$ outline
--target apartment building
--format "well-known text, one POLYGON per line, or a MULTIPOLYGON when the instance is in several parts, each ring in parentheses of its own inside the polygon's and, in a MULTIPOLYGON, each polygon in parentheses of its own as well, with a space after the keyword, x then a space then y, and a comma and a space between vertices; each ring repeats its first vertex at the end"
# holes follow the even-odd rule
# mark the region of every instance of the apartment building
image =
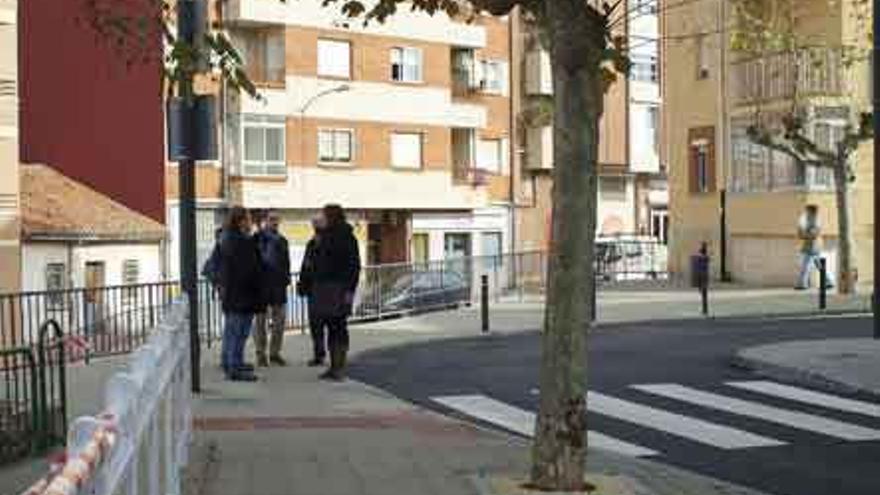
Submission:
MULTIPOLYGON (((659 20, 656 0, 631 0, 624 4, 615 28, 628 37, 633 65, 629 77, 620 77, 607 92, 600 130, 597 236, 607 236, 640 234, 665 241, 667 229, 667 194, 665 171, 660 159, 660 125, 659 20)), ((552 71, 549 53, 541 46, 534 29, 522 24, 518 62, 522 69, 519 141, 523 155, 519 216, 520 249, 546 249, 548 244, 552 197, 553 139, 552 120, 546 116, 553 92, 552 71)))
POLYGON ((18 192, 18 166, 19 160, 18 127, 18 101, 17 88, 18 84, 17 39, 17 0, 0 0, 0 293, 18 291, 20 280, 19 209, 18 192))
POLYGON ((512 250, 512 178, 510 50, 511 36, 508 18, 478 17, 472 24, 444 16, 402 11, 383 24, 364 25, 315 0, 288 2, 234 0, 225 5, 222 22, 245 58, 249 76, 261 88, 262 101, 228 92, 224 98, 222 162, 227 173, 227 201, 256 209, 278 210, 296 263, 311 233, 309 218, 325 203, 335 202, 346 206, 363 250, 363 259, 369 264, 435 260, 453 256, 493 255, 512 250))
MULTIPOLYGON (((688 258, 704 242, 709 243, 715 275, 720 275, 722 262, 734 280, 755 284, 793 286, 799 262, 798 219, 806 205, 818 205, 823 229, 823 250, 831 268, 837 267, 837 221, 831 172, 791 160, 785 155, 752 143, 745 133, 759 108, 766 119, 790 110, 793 96, 798 95, 800 108, 809 118, 809 135, 828 150, 839 140, 846 121, 862 108, 867 108, 869 72, 864 61, 849 67, 843 64, 838 47, 858 36, 852 10, 854 1, 834 2, 811 0, 791 2, 790 20, 799 35, 829 48, 748 58, 731 50, 726 34, 734 19, 730 2, 715 0, 690 3, 665 12, 668 31, 664 71, 668 82, 664 87, 665 152, 669 155, 671 200, 670 269, 681 274, 689 273, 688 258)), ((855 259, 860 285, 872 280, 872 161, 869 143, 857 152, 852 214, 856 246, 855 259)))

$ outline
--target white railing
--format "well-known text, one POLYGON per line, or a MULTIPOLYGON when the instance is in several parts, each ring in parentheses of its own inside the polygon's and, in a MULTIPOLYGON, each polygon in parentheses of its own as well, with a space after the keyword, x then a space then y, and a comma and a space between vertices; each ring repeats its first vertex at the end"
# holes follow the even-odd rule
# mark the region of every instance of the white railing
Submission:
POLYGON ((66 458, 51 474, 28 490, 25 495, 109 495, 120 494, 173 495, 181 493, 181 472, 187 461, 191 427, 191 406, 188 321, 188 304, 182 299, 176 301, 164 320, 155 330, 145 345, 131 355, 127 369, 114 375, 107 383, 103 411, 95 417, 80 417, 73 422, 69 432, 66 458))

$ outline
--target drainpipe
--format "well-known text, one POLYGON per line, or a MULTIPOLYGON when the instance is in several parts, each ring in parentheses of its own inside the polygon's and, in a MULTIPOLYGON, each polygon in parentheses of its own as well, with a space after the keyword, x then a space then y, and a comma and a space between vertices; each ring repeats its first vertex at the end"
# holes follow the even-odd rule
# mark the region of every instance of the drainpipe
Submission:
POLYGON ((718 0, 717 19, 719 36, 718 107, 718 117, 716 137, 716 165, 723 162, 723 167, 721 176, 723 182, 720 189, 719 201, 720 245, 720 262, 719 266, 721 280, 726 282, 731 280, 727 267, 728 249, 727 202, 726 186, 729 182, 728 178, 730 161, 727 131, 728 108, 727 103, 727 33, 725 20, 726 16, 725 0, 718 0))

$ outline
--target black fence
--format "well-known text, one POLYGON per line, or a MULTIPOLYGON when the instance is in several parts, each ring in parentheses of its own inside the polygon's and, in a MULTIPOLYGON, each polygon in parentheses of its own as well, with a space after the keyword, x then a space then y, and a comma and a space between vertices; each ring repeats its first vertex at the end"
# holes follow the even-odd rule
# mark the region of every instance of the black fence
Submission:
POLYGON ((49 449, 63 444, 67 430, 66 408, 67 404, 65 347, 60 327, 56 322, 49 320, 39 329, 36 344, 31 346, 0 349, 0 448, 0 465, 15 461, 27 456, 45 452, 49 449))
MULTIPOLYGON (((41 324, 54 319, 62 327, 68 362, 131 352, 143 343, 180 293, 178 282, 168 281, 159 283, 0 295, 0 349, 27 347, 36 343, 41 324)), ((481 276, 488 277, 490 298, 499 299, 507 296, 543 293, 546 285, 547 253, 538 251, 492 256, 465 257, 420 263, 408 263, 368 266, 363 269, 351 320, 358 322, 467 305, 478 300, 481 276)), ((656 241, 624 239, 601 239, 596 242, 595 273, 600 284, 628 281, 667 279, 666 246, 656 241)), ((211 346, 222 337, 223 317, 219 294, 205 279, 199 282, 199 320, 204 345, 211 346)), ((294 273, 286 309, 286 325, 291 330, 305 330, 308 325, 308 302, 295 292, 297 277, 294 273)))

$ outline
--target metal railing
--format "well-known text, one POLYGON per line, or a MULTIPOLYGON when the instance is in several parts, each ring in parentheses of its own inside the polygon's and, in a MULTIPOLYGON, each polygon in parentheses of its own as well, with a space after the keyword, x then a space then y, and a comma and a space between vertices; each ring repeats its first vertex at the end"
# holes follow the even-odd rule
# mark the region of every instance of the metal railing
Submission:
POLYGON ((187 463, 191 426, 191 400, 189 366, 188 305, 181 299, 171 305, 162 322, 151 333, 145 344, 130 357, 127 369, 114 375, 106 384, 105 402, 101 413, 94 416, 80 417, 73 422, 68 435, 66 458, 64 463, 28 490, 27 494, 109 495, 118 493, 155 495, 181 492, 181 470, 187 463))
MULTIPOLYGON (((63 329, 69 361, 87 360, 91 358, 131 352, 144 343, 156 325, 167 313, 173 300, 180 292, 176 281, 149 284, 0 295, 0 349, 26 346, 35 342, 40 324, 50 319, 56 319, 63 329)), ((351 321, 358 322, 467 305, 478 301, 480 276, 488 275, 490 297, 494 298, 531 293, 543 293, 546 283, 547 253, 540 251, 491 256, 462 257, 419 263, 389 264, 363 267, 351 321)), ((600 285, 645 280, 665 280, 667 276, 667 247, 658 241, 630 237, 602 238, 596 241, 595 270, 600 285)), ((222 337, 223 320, 222 303, 217 292, 205 279, 199 285, 199 318, 203 343, 210 347, 222 337)), ((295 293, 298 275, 294 274, 288 293, 286 319, 288 330, 305 330, 308 326, 308 301, 295 293)))
POLYGON ((66 420, 66 367, 65 350, 60 329, 56 322, 50 320, 41 327, 37 344, 33 346, 0 349, 0 438, 0 464, 12 462, 32 454, 42 453, 63 441, 67 425, 66 420))
POLYGON ((791 98, 796 94, 805 96, 826 95, 840 95, 846 91, 843 53, 837 49, 814 48, 793 52, 785 52, 770 54, 763 57, 740 60, 732 63, 732 99, 737 104, 746 104, 779 99, 791 98))

